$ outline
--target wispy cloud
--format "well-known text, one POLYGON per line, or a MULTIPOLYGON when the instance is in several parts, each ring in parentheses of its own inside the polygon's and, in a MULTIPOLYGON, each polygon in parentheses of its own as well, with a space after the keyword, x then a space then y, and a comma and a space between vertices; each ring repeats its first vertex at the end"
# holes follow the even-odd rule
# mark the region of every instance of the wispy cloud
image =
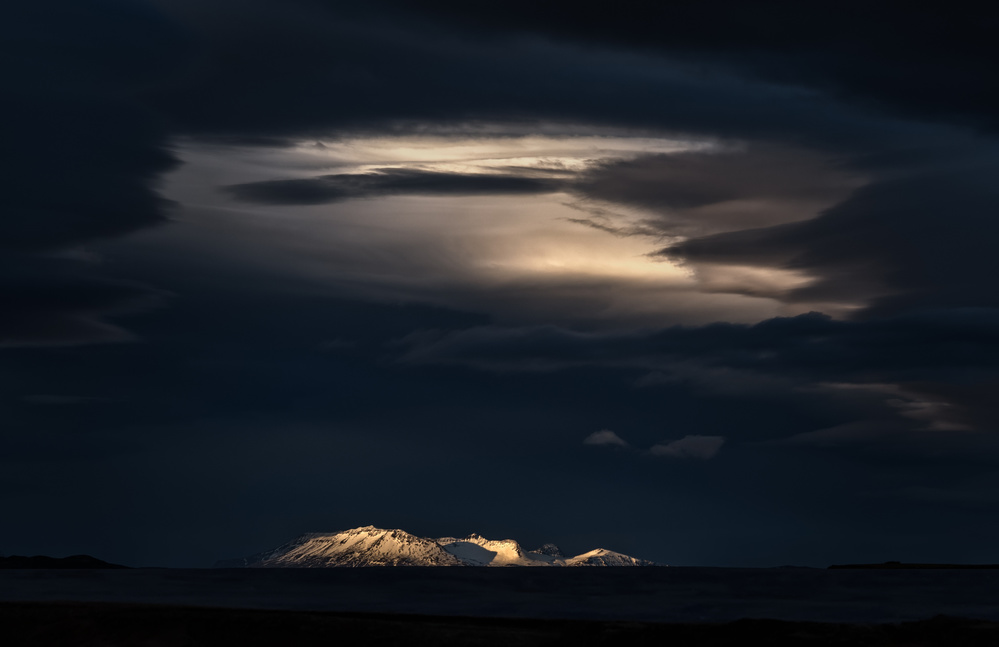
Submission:
POLYGON ((679 458, 690 458, 706 460, 715 457, 725 442, 725 438, 721 436, 687 435, 681 439, 664 444, 658 444, 649 449, 653 455, 679 458))
POLYGON ((588 436, 583 440, 583 444, 588 445, 610 445, 614 446, 629 447, 628 443, 613 431, 607 429, 594 432, 588 436))

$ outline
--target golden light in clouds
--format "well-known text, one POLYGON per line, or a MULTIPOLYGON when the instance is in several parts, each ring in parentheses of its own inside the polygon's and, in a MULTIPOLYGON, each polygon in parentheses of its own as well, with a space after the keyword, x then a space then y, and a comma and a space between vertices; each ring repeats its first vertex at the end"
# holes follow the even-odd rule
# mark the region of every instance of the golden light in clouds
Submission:
MULTIPOLYGON (((670 241, 663 235, 622 235, 582 224, 579 199, 566 193, 532 195, 436 196, 390 195, 303 206, 234 203, 218 186, 275 179, 304 179, 330 174, 359 173, 390 167, 467 174, 509 172, 555 175, 579 170, 596 161, 631 158, 643 154, 712 149, 717 144, 637 137, 497 137, 464 139, 434 136, 312 141, 281 149, 182 143, 180 153, 187 164, 169 177, 165 193, 195 210, 203 233, 212 220, 225 220, 226 235, 254 251, 233 251, 277 272, 307 274, 335 291, 363 298, 426 301, 461 309, 484 311, 501 321, 550 322, 583 327, 692 324, 721 320, 748 322, 815 309, 815 304, 783 304, 774 297, 808 283, 811 277, 777 268, 741 267, 685 267, 648 255, 670 241)), ((615 204, 586 204, 613 214, 613 226, 625 229, 649 219, 650 212, 615 204)), ((825 311, 854 307, 850 304, 822 304, 825 311)))
POLYGON ((651 153, 670 153, 711 148, 714 143, 657 138, 598 136, 552 137, 537 135, 522 137, 492 137, 461 139, 437 136, 411 136, 388 138, 360 138, 330 141, 302 142, 294 148, 300 155, 319 160, 325 159, 340 165, 359 168, 393 166, 428 168, 458 172, 484 172, 507 166, 576 170, 583 169, 589 160, 632 156, 651 153))

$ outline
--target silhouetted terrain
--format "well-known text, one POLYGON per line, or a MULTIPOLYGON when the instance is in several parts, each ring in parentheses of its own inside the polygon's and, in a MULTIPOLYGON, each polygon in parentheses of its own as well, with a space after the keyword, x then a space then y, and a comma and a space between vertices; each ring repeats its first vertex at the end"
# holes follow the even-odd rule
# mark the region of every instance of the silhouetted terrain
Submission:
POLYGON ((124 569, 129 567, 106 562, 88 555, 75 555, 63 558, 55 558, 47 556, 0 556, 0 569, 124 569))
POLYGON ((0 570, 0 601, 59 604, 68 602, 282 610, 350 614, 386 614, 506 619, 510 618, 675 624, 692 623, 728 623, 745 618, 767 618, 792 622, 887 624, 922 621, 941 615, 999 623, 999 571, 967 569, 749 569, 676 567, 664 568, 448 568, 396 567, 386 568, 92 569, 42 569, 0 570))
POLYGON ((999 569, 999 564, 955 564, 933 563, 906 563, 895 561, 891 561, 878 564, 852 564, 832 565, 827 568, 832 569, 886 569, 890 570, 895 569, 999 569))
POLYGON ((874 646, 999 645, 999 623, 944 617, 898 624, 860 625, 749 619, 721 624, 672 624, 570 620, 511 619, 290 611, 276 611, 85 603, 0 603, 0 626, 4 627, 5 644, 38 646, 89 645, 115 646, 154 644, 162 647, 236 644, 246 647, 279 645, 382 644, 420 644, 481 646, 590 645, 687 645, 710 646, 760 644, 771 646, 867 645, 874 646))

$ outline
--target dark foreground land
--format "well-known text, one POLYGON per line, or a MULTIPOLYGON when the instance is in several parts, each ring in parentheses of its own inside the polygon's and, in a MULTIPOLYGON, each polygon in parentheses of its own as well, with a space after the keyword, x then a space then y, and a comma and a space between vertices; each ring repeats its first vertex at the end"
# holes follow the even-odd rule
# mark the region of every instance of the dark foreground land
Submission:
POLYGON ((0 569, 0 647, 146 645, 160 647, 210 645, 423 645, 659 645, 688 646, 739 645, 865 645, 909 647, 999 645, 999 570, 943 569, 795 569, 647 568, 543 569, 405 568, 335 569, 0 569))
POLYGON ((408 568, 358 569, 72 569, 0 570, 0 602, 51 602, 110 603, 293 611, 558 620, 590 620, 670 624, 685 623, 726 623, 746 618, 767 618, 787 621, 862 624, 894 624, 926 620, 940 615, 999 622, 999 570, 934 569, 842 570, 814 569, 650 568, 541 569, 408 568))
POLYGON ((162 647, 234 645, 242 646, 359 644, 376 645, 407 645, 532 646, 647 645, 708 646, 760 644, 770 647, 843 645, 927 647, 932 646, 993 646, 999 644, 999 623, 944 617, 909 623, 862 625, 748 619, 716 624, 486 618, 267 610, 230 609, 105 603, 50 603, 0 602, 0 619, 5 645, 46 647, 51 646, 109 647, 143 645, 162 647))

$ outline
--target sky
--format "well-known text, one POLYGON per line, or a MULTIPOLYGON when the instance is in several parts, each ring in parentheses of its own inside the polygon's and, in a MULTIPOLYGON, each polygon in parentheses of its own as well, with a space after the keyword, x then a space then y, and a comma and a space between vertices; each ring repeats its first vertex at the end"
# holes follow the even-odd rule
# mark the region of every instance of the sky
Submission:
POLYGON ((775 566, 888 561, 997 562, 999 494, 999 254, 999 96, 995 20, 986 14, 897 3, 704 1, 672 3, 501 3, 298 0, 32 0, 2 8, 4 170, 0 178, 0 554, 87 554, 133 566, 200 567, 277 546, 300 534, 374 525, 425 535, 515 538, 529 549, 551 541, 573 554, 601 547, 677 566, 775 566))

